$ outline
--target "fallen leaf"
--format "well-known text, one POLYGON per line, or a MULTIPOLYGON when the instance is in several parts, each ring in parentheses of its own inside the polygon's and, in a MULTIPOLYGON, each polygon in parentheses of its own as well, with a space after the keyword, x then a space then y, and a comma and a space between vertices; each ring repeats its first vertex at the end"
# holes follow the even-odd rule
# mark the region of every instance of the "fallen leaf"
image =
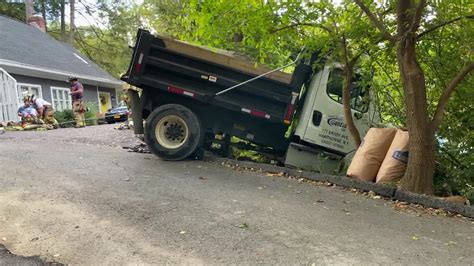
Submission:
POLYGON ((53 257, 59 257, 61 255, 59 254, 54 254, 53 257))
POLYGON ((185 234, 187 232, 185 231, 180 231, 180 234, 185 234))
POLYGON ((381 199, 382 197, 378 195, 376 196, 374 196, 373 199, 381 199))
POLYGON ((264 188, 262 187, 258 187, 259 190, 262 190, 264 188))
POLYGON ((199 176, 198 179, 205 180, 207 179, 207 177, 201 176, 199 176))
POLYGON ((128 177, 123 180, 125 181, 130 181, 130 178, 128 177))
POLYGON ((350 204, 350 202, 344 200, 343 203, 346 204, 350 204))
POLYGON ((319 203, 322 203, 326 201, 320 199, 316 201, 319 203))
POLYGON ((248 228, 248 224, 246 223, 242 223, 235 225, 235 226, 242 229, 247 228, 248 228))
POLYGON ((417 240, 419 239, 418 236, 414 235, 413 234, 412 239, 416 241, 417 240))
POLYGON ((456 245, 459 243, 452 241, 448 241, 450 242, 445 243, 445 245, 456 245))

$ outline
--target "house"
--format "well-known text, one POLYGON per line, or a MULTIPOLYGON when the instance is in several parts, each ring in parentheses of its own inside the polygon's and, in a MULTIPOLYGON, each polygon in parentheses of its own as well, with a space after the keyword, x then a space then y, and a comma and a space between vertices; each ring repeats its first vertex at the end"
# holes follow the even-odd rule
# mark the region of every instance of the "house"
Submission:
POLYGON ((71 97, 69 93, 69 84, 66 79, 70 76, 76 76, 83 85, 85 90, 84 97, 85 102, 97 106, 97 111, 102 113, 118 104, 119 100, 119 95, 122 90, 122 82, 113 77, 75 49, 70 45, 58 41, 34 26, 0 15, 0 120, 14 120, 11 111, 19 106, 24 95, 33 94, 52 103, 56 110, 71 109, 71 97))

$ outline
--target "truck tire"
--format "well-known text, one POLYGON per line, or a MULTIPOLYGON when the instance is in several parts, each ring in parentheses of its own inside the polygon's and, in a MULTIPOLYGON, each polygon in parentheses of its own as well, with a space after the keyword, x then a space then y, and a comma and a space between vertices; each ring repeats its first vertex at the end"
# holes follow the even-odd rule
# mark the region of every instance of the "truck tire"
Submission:
POLYGON ((196 114, 189 109, 181 105, 175 104, 166 104, 155 109, 149 116, 146 121, 145 136, 145 140, 151 151, 156 155, 165 160, 177 161, 182 160, 188 157, 200 147, 204 138, 204 133, 200 122, 196 114))

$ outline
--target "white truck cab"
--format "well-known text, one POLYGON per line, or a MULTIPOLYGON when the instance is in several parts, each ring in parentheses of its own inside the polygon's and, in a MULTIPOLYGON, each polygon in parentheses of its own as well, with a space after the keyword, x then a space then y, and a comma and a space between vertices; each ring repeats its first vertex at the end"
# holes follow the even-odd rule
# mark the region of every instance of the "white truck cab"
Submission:
MULTIPOLYGON (((345 123, 342 102, 342 92, 344 75, 341 66, 337 64, 330 64, 314 75, 306 91, 306 95, 294 134, 300 141, 291 143, 287 152, 285 161, 286 165, 319 172, 334 173, 339 166, 341 160, 347 155, 352 153, 356 148, 345 123)), ((351 96, 350 103, 354 122, 362 137, 366 134, 372 123, 380 121, 380 117, 371 98, 370 92, 366 87, 360 86, 355 78, 351 85, 351 96)))

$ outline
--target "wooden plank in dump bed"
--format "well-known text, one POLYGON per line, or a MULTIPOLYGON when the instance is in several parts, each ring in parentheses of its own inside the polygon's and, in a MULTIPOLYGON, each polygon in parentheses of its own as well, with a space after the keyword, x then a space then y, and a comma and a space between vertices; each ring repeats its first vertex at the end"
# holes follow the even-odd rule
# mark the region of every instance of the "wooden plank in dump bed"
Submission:
MULTIPOLYGON (((156 36, 164 41, 167 49, 173 51, 203 60, 208 61, 242 71, 242 72, 254 75, 260 75, 273 70, 260 64, 257 68, 254 62, 245 58, 236 55, 228 51, 217 49, 212 49, 208 47, 192 45, 184 42, 161 36, 156 36)), ((291 82, 291 74, 279 71, 277 71, 266 76, 266 77, 283 83, 290 84, 291 82)))

